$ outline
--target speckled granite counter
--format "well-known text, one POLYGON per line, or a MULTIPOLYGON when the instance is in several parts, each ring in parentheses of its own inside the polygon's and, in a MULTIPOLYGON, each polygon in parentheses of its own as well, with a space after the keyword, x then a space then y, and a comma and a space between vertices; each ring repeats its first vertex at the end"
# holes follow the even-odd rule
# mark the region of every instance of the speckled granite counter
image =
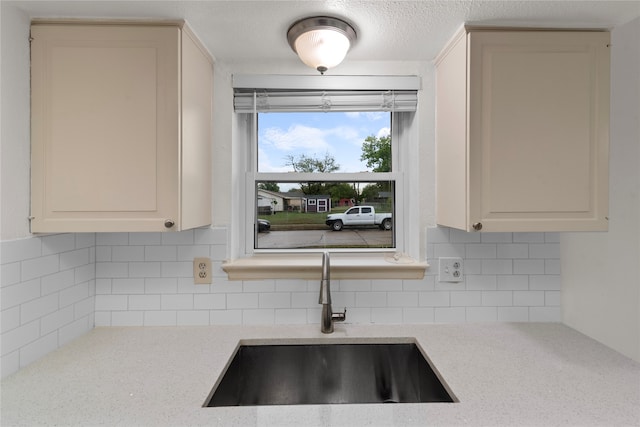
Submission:
POLYGON ((245 326, 189 327, 99 328, 4 380, 2 384, 2 426, 23 425, 125 425, 176 426, 185 425, 258 426, 457 425, 640 425, 640 365, 561 324, 516 324, 490 323, 471 325, 376 326, 336 325, 336 332, 329 336, 321 334, 318 326, 250 327, 245 326), (455 403, 279 406, 228 408, 202 408, 203 403, 240 339, 255 338, 306 338, 319 341, 356 339, 361 337, 416 337, 460 401, 455 403))

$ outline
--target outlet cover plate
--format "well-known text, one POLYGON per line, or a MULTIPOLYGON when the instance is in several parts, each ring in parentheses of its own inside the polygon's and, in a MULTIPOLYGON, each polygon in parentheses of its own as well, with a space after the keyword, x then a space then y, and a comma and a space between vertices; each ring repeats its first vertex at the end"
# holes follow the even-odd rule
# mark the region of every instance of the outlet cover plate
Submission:
POLYGON ((439 257, 439 276, 438 280, 441 282, 461 282, 463 279, 463 262, 462 258, 456 257, 439 257))
POLYGON ((193 268, 194 278, 194 284, 212 284, 211 273, 211 260, 208 258, 194 258, 193 268))

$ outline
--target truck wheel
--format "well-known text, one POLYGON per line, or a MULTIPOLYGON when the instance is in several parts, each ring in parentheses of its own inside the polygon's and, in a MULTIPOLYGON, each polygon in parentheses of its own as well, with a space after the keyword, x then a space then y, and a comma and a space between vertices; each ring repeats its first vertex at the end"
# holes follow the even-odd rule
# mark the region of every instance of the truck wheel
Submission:
POLYGON ((384 219, 382 223, 382 229, 385 230, 391 230, 392 228, 392 222, 391 220, 387 218, 388 219, 384 219))
POLYGON ((343 225, 342 221, 338 220, 339 221, 335 221, 331 226, 334 232, 335 231, 341 231, 343 227, 343 225))

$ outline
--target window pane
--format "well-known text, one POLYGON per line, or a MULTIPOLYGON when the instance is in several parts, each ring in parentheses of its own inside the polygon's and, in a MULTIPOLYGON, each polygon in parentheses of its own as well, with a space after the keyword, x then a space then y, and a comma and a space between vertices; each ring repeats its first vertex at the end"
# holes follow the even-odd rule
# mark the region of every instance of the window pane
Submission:
POLYGON ((258 113, 258 172, 391 172, 391 112, 353 112, 349 113, 337 112, 308 112, 304 113, 258 113))
POLYGON ((254 249, 371 248, 395 248, 394 225, 394 181, 358 182, 325 182, 304 183, 284 182, 256 182, 256 228, 254 249))

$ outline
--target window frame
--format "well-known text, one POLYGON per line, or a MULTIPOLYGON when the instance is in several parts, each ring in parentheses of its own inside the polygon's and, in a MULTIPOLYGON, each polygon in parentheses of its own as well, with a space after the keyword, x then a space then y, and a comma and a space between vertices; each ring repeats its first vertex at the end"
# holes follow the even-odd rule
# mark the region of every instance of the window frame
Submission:
POLYGON ((244 136, 243 145, 248 148, 246 168, 244 175, 244 186, 245 190, 244 205, 240 212, 244 214, 243 224, 239 232, 243 244, 241 249, 245 258, 260 254, 315 253, 323 252, 328 250, 333 253, 359 254, 402 253, 418 258, 420 249, 415 243, 411 244, 410 230, 416 228, 407 224, 412 206, 405 198, 405 194, 410 194, 406 188, 406 170, 412 158, 410 147, 414 143, 415 131, 413 124, 416 112, 388 112, 391 116, 392 172, 371 172, 343 173, 339 172, 323 173, 265 172, 258 172, 258 146, 257 142, 258 122, 257 112, 253 113, 235 113, 240 119, 240 127, 244 136), (393 181, 395 186, 394 199, 394 245, 390 248, 355 248, 263 249, 255 248, 255 239, 257 239, 257 211, 256 206, 257 182, 281 182, 331 181, 336 182, 352 182, 393 181))

